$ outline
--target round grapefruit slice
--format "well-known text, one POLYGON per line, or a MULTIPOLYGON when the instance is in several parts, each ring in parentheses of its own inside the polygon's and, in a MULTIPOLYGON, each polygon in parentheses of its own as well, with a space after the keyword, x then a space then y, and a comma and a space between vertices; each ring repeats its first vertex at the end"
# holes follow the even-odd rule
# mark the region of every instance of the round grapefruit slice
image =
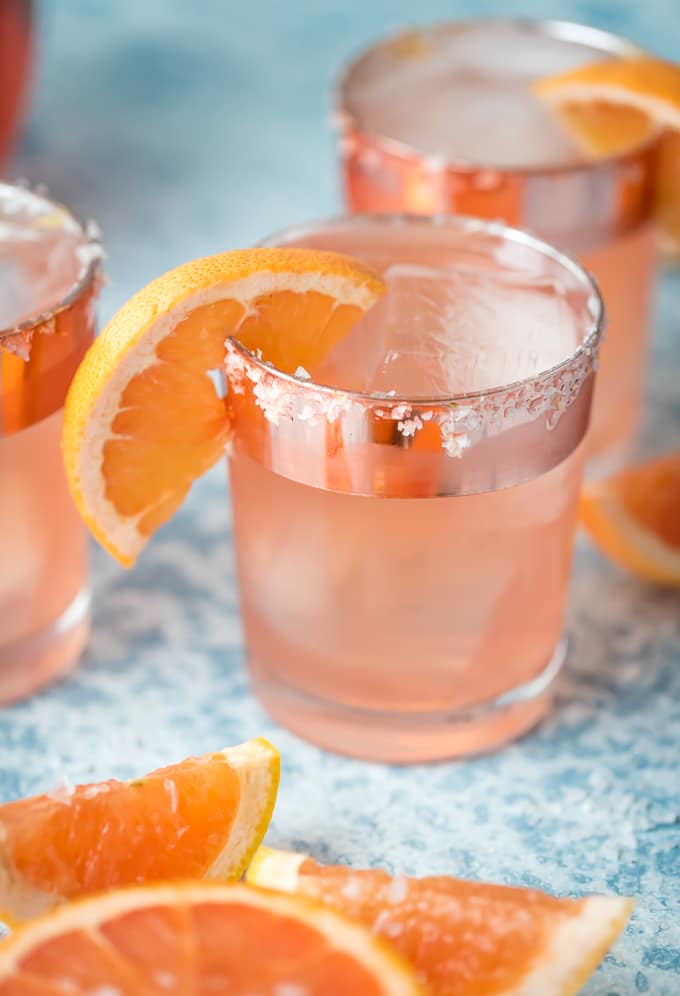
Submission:
POLYGON ((69 899, 121 885, 183 877, 239 878, 260 843, 269 824, 278 789, 280 762, 278 751, 263 738, 196 758, 190 758, 131 782, 107 781, 7 803, 0 807, 0 918, 14 925, 69 899))
POLYGON ((63 435, 64 463, 73 497, 86 523, 103 546, 127 567, 132 564, 152 533, 175 512, 193 482, 223 455, 230 432, 225 403, 208 373, 223 367, 226 339, 232 336, 286 373, 315 366, 385 290, 382 281, 359 263, 337 254, 311 250, 265 248, 230 252, 190 262, 159 277, 132 297, 109 322, 90 349, 76 373, 66 401, 63 435))
POLYGON ((605 480, 590 483, 585 486, 581 501, 581 520, 593 542, 610 558, 640 577, 661 584, 680 587, 680 450, 623 471, 605 480))
POLYGON ((368 925, 377 935, 391 942, 399 953, 413 965, 433 996, 570 996, 578 991, 624 926, 631 912, 632 901, 618 898, 590 897, 580 900, 555 898, 540 891, 464 881, 444 876, 419 879, 392 876, 380 870, 358 870, 337 866, 320 866, 305 856, 261 847, 247 873, 249 883, 313 898, 368 925))
POLYGON ((533 85, 537 95, 555 110, 571 134, 594 156, 610 156, 626 151, 657 131, 663 131, 657 161, 656 212, 662 233, 664 250, 671 256, 680 252, 680 65, 648 56, 611 60, 588 64, 539 80, 533 85))
POLYGON ((0 996, 173 996, 244 996, 248 994, 276 996, 426 996, 409 968, 394 952, 363 927, 305 898, 270 893, 238 884, 188 883, 139 887, 90 898, 63 907, 27 925, 0 944, 0 996))

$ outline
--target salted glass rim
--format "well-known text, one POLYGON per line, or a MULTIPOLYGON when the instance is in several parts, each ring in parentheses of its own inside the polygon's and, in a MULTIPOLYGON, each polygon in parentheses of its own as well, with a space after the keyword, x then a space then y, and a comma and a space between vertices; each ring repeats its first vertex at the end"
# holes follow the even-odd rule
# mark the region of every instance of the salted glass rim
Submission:
POLYGON ((561 162, 507 166, 490 161, 455 158, 425 152, 418 146, 376 130, 362 128, 361 115, 352 110, 348 95, 353 74, 376 53, 415 33, 436 35, 453 30, 467 30, 479 27, 516 27, 561 40, 587 45, 606 54, 624 57, 636 57, 648 54, 645 49, 626 37, 601 28, 565 19, 518 17, 495 17, 491 16, 437 21, 429 25, 415 26, 389 33, 362 49, 345 63, 332 87, 332 105, 343 130, 348 121, 360 133, 394 156, 403 159, 441 159, 442 169, 463 175, 489 171, 504 176, 545 176, 590 172, 626 161, 655 146, 661 132, 653 127, 644 139, 619 152, 600 157, 561 162))
POLYGON ((92 286, 100 271, 103 254, 101 233, 95 222, 85 220, 65 204, 49 194, 44 187, 21 182, 0 181, 0 191, 6 190, 30 194, 49 204, 75 222, 83 235, 83 246, 88 248, 88 260, 83 262, 82 271, 66 292, 59 297, 52 306, 18 323, 8 326, 0 326, 0 344, 4 338, 11 338, 19 333, 34 331, 59 314, 67 310, 92 286))
POLYGON ((515 391, 519 392, 542 385, 576 367, 585 356, 596 356, 605 327, 605 307, 598 285, 589 272, 571 255, 526 231, 503 223, 460 214, 417 215, 402 213, 365 213, 327 218, 284 228, 258 243, 261 247, 277 247, 314 233, 345 227, 358 228, 366 224, 393 226, 420 226, 424 228, 450 228, 459 233, 484 234, 506 240, 534 251, 558 264, 571 275, 584 291, 584 305, 591 313, 588 332, 573 352, 561 362, 530 376, 482 390, 430 397, 355 391, 324 384, 281 371, 258 356, 233 337, 228 340, 232 348, 248 363, 258 368, 265 374, 287 384, 298 392, 313 391, 336 399, 341 397, 367 405, 406 404, 414 408, 441 407, 495 398, 515 391))

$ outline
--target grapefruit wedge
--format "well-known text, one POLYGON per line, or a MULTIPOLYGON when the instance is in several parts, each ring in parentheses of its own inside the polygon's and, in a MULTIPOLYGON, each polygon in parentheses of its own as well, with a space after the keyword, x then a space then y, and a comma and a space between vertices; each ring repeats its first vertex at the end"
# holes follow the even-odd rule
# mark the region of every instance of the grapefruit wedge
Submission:
POLYGON ((261 841, 268 826, 276 799, 280 766, 279 752, 263 738, 160 769, 133 782, 107 781, 11 802, 0 806, 0 919, 14 925, 75 897, 123 885, 181 877, 239 878, 261 841))
POLYGON ((418 879, 392 876, 380 870, 356 870, 339 866, 321 866, 303 855, 260 848, 246 875, 254 884, 316 899, 343 913, 355 917, 389 942, 413 965, 433 996, 569 996, 578 992, 624 926, 631 912, 631 900, 616 898, 559 899, 535 890, 469 882, 443 876, 418 879))
POLYGON ((159 277, 132 297, 109 322, 86 355, 75 376, 66 401, 63 435, 64 462, 71 491, 82 517, 101 544, 124 565, 131 566, 152 533, 174 513, 194 481, 223 455, 230 433, 226 406, 208 373, 223 367, 226 339, 233 336, 250 350, 260 349, 263 358, 285 372, 316 365, 385 290, 381 280, 359 263, 338 254, 310 250, 264 248, 234 251, 190 262, 159 277))
POLYGON ((570 133, 595 157, 605 157, 626 151, 657 132, 661 132, 655 189, 656 213, 662 235, 662 247, 668 255, 680 254, 680 65, 649 56, 617 59, 587 64, 537 81, 534 85, 535 93, 554 109, 570 133))

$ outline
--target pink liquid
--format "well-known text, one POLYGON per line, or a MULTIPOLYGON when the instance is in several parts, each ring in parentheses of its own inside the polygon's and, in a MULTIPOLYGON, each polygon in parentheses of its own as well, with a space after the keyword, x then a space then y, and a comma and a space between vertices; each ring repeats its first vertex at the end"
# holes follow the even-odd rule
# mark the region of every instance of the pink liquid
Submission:
MULTIPOLYGON (((411 761, 487 750, 531 727, 550 705, 548 673, 561 664, 563 622, 584 450, 576 435, 564 458, 545 473, 522 473, 523 465, 556 441, 532 415, 516 429, 479 439, 460 460, 444 452, 434 422, 425 422, 404 447, 385 444, 394 422, 372 439, 359 428, 276 427, 276 439, 247 390, 233 393, 237 435, 230 463, 235 542, 248 658, 255 692, 279 721, 325 747, 364 757, 411 761), (457 471, 484 483, 480 492, 437 497, 457 471), (504 467, 515 471, 516 486, 493 488, 504 467), (341 444, 346 432, 353 433, 354 449, 341 444)), ((377 378, 379 391, 397 383, 400 396, 428 395, 435 380, 482 391, 505 382, 494 379, 509 371, 508 380, 529 376, 570 356, 582 335, 576 306, 540 275, 509 280, 481 252, 464 257, 428 226, 386 232, 370 222, 292 236, 287 242, 347 251, 385 271, 389 292, 313 375, 316 381, 357 388, 360 377, 377 378)))
POLYGON ((547 699, 473 725, 443 739, 437 721, 444 715, 489 701, 539 676, 556 653, 561 638, 583 456, 582 447, 556 469, 525 485, 486 494, 424 500, 363 497, 323 491, 280 477, 243 456, 231 459, 231 480, 243 619, 253 680, 261 697, 277 719, 328 747, 387 760, 417 760, 446 753, 468 753, 488 749, 533 724, 548 706, 547 699), (346 719, 348 737, 319 719, 308 733, 308 716, 298 714, 294 694, 333 702, 355 712, 346 719), (400 713, 405 732, 386 737, 363 726, 370 711, 400 713), (409 714, 417 721, 430 712, 435 729, 413 741, 409 714))
POLYGON ((0 644, 0 701, 9 701, 21 697, 54 677, 76 660, 88 635, 87 542, 82 522, 69 495, 61 459, 60 442, 62 411, 57 412, 20 432, 0 440, 0 515, 2 519, 2 560, 0 564, 0 605, 2 609, 2 640, 0 644))

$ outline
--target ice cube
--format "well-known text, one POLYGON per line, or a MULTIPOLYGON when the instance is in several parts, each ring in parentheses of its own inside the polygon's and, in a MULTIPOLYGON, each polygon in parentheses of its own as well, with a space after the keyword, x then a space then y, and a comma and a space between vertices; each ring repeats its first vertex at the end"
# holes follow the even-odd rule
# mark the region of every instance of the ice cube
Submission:
POLYGON ((388 326, 385 320, 385 303, 383 298, 354 326, 348 334, 312 372, 312 379, 317 383, 334 386, 346 390, 370 393, 379 368, 383 362, 387 347, 388 326))
POLYGON ((30 191, 0 184, 0 329, 10 328, 21 322, 44 313, 60 303, 85 270, 90 258, 87 252, 87 236, 76 220, 64 210, 30 191))
POLYGON ((426 47, 420 58, 395 57, 390 48, 375 59, 371 71, 358 72, 348 88, 350 105, 359 114, 364 130, 395 138, 428 155, 438 155, 450 161, 467 161, 502 167, 560 162, 584 158, 574 142, 564 132, 554 115, 530 93, 529 80, 602 58, 601 53, 583 45, 551 37, 513 24, 482 24, 426 36, 426 47))
POLYGON ((570 305, 558 286, 548 279, 515 272, 496 272, 464 265, 435 268, 411 264, 397 264, 384 272, 389 291, 381 303, 384 328, 381 338, 383 358, 369 378, 369 390, 384 393, 395 390, 397 394, 414 397, 438 397, 487 390, 533 376, 566 359, 577 347, 577 330, 570 305))

